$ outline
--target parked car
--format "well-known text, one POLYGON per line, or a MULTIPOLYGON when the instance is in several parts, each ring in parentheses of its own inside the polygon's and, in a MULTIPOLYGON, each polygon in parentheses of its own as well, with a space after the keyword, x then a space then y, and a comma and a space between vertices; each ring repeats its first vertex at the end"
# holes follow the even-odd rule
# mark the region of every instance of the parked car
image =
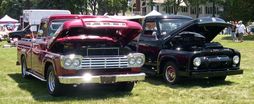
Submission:
MULTIPOLYGON (((25 78, 30 75, 47 82, 47 88, 50 95, 57 96, 64 92, 64 85, 72 85, 89 84, 93 83, 98 84, 114 84, 122 91, 127 91, 129 92, 133 89, 135 82, 145 79, 145 74, 141 72, 141 67, 144 63, 145 59, 144 54, 135 52, 125 46, 141 32, 142 28, 138 23, 122 20, 118 20, 106 18, 97 18, 86 16, 80 18, 80 15, 79 18, 71 20, 65 21, 54 34, 48 32, 52 24, 52 18, 49 18, 49 22, 42 27, 43 35, 34 39, 22 39, 18 43, 17 51, 18 57, 18 63, 21 63, 21 67, 22 77, 25 78)), ((59 21, 63 19, 62 17, 58 17, 59 21)), ((57 19, 53 20, 57 22, 57 19)))
POLYGON ((146 60, 145 64, 143 68, 146 73, 160 75, 164 77, 165 81, 171 84, 181 83, 181 79, 184 77, 207 77, 212 80, 223 81, 225 80, 226 76, 231 75, 241 74, 244 72, 240 68, 240 52, 234 49, 223 47, 220 43, 212 41, 217 35, 221 31, 226 27, 230 25, 220 18, 206 17, 195 19, 187 16, 167 15, 163 15, 159 16, 149 16, 145 18, 143 25, 143 31, 140 36, 140 37, 133 41, 132 44, 129 44, 132 49, 145 54, 146 60))

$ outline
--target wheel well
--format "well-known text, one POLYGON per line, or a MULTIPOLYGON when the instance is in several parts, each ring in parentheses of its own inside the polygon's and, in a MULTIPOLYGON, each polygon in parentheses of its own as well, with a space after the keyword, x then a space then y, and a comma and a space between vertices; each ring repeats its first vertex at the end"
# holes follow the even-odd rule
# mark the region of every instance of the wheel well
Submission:
POLYGON ((44 78, 47 79, 47 75, 48 67, 54 64, 50 63, 52 62, 47 62, 45 63, 44 72, 44 78))
POLYGON ((167 62, 172 62, 176 64, 176 60, 175 60, 172 58, 165 58, 159 61, 162 63, 160 63, 159 70, 159 74, 162 74, 164 69, 164 65, 165 66, 167 62))
POLYGON ((25 56, 23 53, 20 58, 20 63, 22 63, 23 59, 22 61, 23 57, 25 57, 25 56))

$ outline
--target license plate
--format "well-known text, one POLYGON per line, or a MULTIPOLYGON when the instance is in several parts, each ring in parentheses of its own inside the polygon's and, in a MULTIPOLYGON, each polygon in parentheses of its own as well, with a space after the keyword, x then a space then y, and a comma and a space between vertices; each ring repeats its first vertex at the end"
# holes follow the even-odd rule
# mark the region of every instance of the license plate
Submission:
POLYGON ((101 83, 106 83, 104 84, 109 83, 115 83, 116 79, 116 77, 114 76, 101 76, 101 83))

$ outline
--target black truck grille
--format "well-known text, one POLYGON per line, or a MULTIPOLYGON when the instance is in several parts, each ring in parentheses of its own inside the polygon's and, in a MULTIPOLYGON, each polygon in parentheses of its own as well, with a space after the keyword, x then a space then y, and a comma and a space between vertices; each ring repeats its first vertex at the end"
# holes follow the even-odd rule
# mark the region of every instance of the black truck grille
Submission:
POLYGON ((119 55, 119 48, 87 48, 87 56, 98 55, 119 55))
POLYGON ((214 56, 209 56, 207 57, 201 57, 202 61, 202 63, 200 67, 198 68, 204 70, 210 69, 208 70, 224 70, 228 68, 232 67, 232 59, 230 57, 226 56, 218 56, 212 57, 214 56))

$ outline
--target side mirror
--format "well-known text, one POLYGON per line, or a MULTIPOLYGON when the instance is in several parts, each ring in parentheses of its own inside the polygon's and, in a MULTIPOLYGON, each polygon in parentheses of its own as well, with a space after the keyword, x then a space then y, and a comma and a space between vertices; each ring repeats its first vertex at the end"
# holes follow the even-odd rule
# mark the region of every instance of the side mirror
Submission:
POLYGON ((43 34, 43 30, 39 30, 38 33, 39 36, 42 36, 43 34))

